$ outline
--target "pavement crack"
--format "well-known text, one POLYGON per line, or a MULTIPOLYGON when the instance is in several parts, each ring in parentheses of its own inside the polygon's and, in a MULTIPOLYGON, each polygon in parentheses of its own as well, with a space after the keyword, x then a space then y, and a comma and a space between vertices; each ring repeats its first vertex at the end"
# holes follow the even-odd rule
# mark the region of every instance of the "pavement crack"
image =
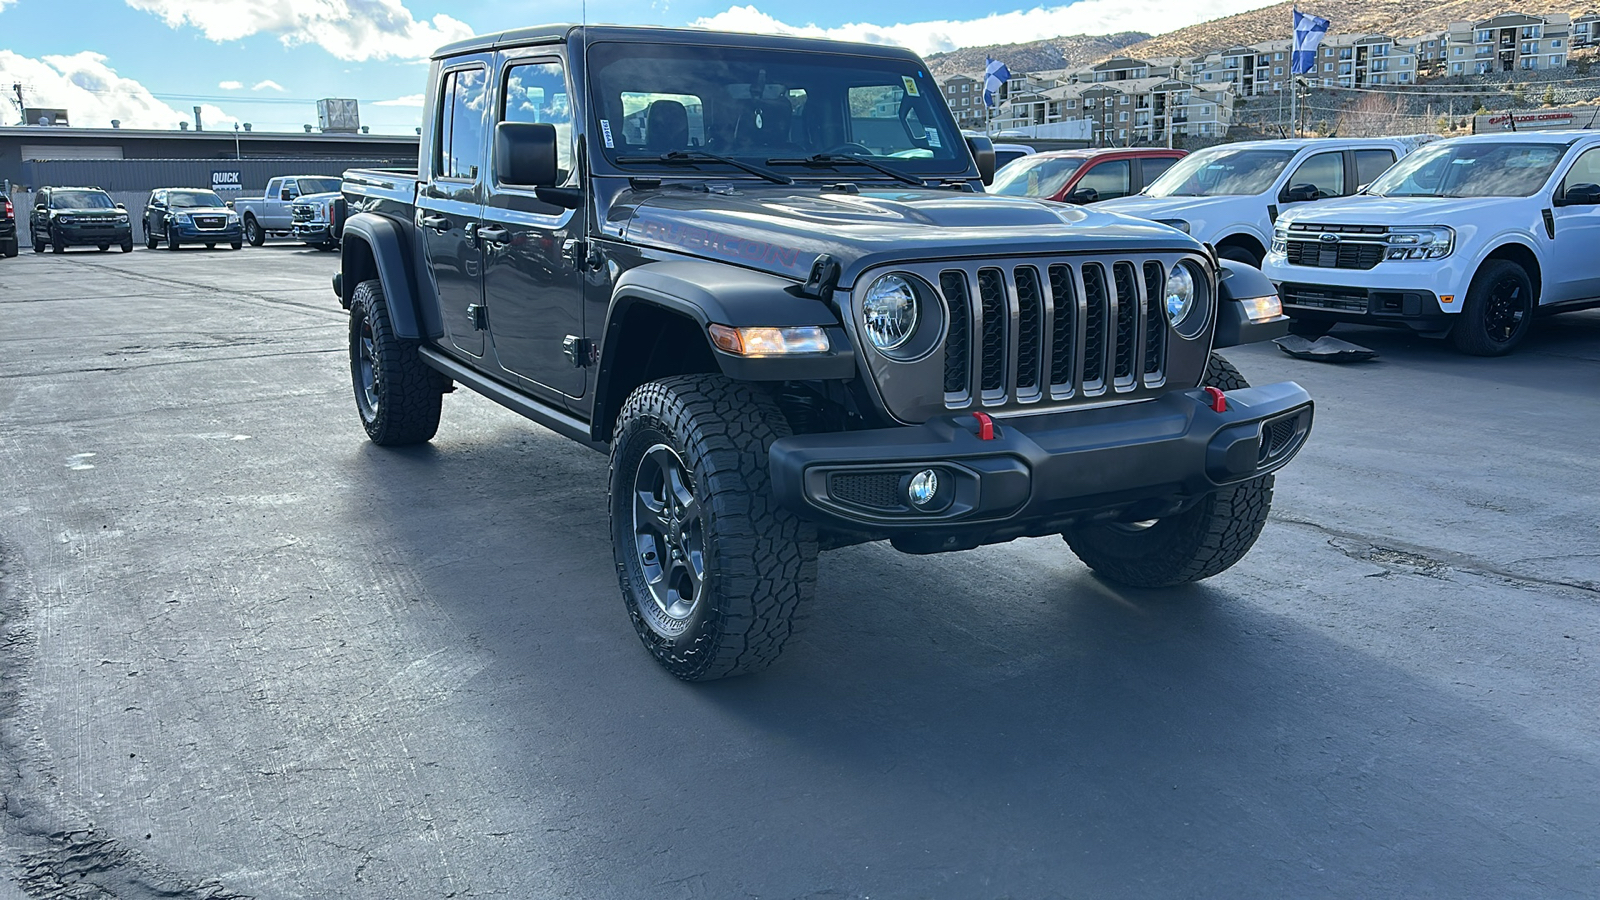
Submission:
POLYGON ((1600 554, 1563 554, 1515 560, 1503 566, 1470 555, 1417 545, 1332 527, 1303 518, 1275 513, 1271 519, 1287 524, 1311 529, 1330 536, 1329 544, 1350 558, 1373 563, 1387 569, 1407 571, 1426 577, 1444 579, 1451 570, 1515 583, 1569 589, 1600 597, 1600 582, 1545 577, 1516 570, 1510 567, 1523 563, 1596 556, 1600 554))

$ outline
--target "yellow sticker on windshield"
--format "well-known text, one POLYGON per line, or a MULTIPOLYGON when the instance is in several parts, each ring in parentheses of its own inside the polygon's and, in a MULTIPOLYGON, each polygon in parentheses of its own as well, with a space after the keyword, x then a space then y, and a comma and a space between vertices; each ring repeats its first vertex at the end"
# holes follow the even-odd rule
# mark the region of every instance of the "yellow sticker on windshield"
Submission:
POLYGON ((910 76, 902 76, 903 83, 905 88, 906 94, 912 97, 916 97, 920 96, 918 87, 914 78, 910 76))

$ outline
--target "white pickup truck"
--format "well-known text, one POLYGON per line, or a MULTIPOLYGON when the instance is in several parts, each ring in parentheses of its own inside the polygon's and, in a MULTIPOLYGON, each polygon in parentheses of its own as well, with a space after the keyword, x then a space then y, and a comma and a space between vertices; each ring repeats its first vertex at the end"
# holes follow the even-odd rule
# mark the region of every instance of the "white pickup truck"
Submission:
POLYGON ((1273 225, 1281 211, 1310 202, 1349 196, 1383 172, 1417 145, 1413 140, 1401 138, 1345 139, 1306 138, 1232 143, 1201 150, 1182 159, 1138 195, 1103 201, 1096 208, 1152 220, 1175 227, 1214 247, 1221 257, 1259 267, 1270 243, 1273 225))
POLYGON ((339 193, 343 181, 337 176, 318 176, 302 175, 276 177, 269 180, 263 197, 235 198, 230 204, 242 219, 245 239, 254 246, 261 246, 269 236, 286 237, 291 235, 294 224, 292 206, 302 195, 339 193))
POLYGON ((1600 132, 1570 131, 1472 136, 1439 142, 1415 153, 1376 180, 1362 195, 1286 212, 1277 222, 1273 243, 1262 269, 1278 286, 1286 313, 1296 317, 1295 332, 1315 336, 1340 321, 1407 326, 1428 336, 1448 336, 1457 350, 1474 355, 1507 354, 1526 336, 1536 313, 1600 307, 1600 132))

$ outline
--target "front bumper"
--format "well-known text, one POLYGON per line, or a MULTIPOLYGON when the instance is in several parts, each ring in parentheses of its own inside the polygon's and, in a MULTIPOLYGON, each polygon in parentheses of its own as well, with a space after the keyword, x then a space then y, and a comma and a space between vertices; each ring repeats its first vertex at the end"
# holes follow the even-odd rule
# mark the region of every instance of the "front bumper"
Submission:
POLYGON ((83 225, 73 224, 65 225, 58 223, 53 226, 52 239, 59 238, 62 244, 68 246, 83 245, 97 246, 102 244, 113 245, 128 244, 132 242, 132 223, 124 223, 108 225, 83 225))
POLYGON ((191 223, 174 222, 174 224, 179 240, 185 242, 214 243, 230 243, 243 241, 243 227, 241 221, 219 228, 201 228, 191 223))
POLYGON ((1261 270, 1276 286, 1286 314, 1292 317, 1409 327, 1422 333, 1447 330, 1462 307, 1471 273, 1461 270, 1462 262, 1455 257, 1425 261, 1383 261, 1371 270, 1322 268, 1287 264, 1282 254, 1275 253, 1268 256, 1261 270))
POLYGON ((310 223, 298 222, 292 225, 291 234, 294 239, 310 244, 326 244, 335 242, 331 226, 327 223, 310 223))
POLYGON ((957 550, 1024 537, 1058 533, 1075 525, 1106 521, 1139 521, 1175 514, 1214 490, 1276 471, 1298 454, 1312 426, 1313 402, 1305 390, 1292 382, 1228 391, 1226 412, 1214 412, 1204 390, 1174 392, 1143 402, 997 420, 993 440, 981 440, 972 415, 938 417, 920 426, 792 436, 775 441, 768 454, 774 493, 787 508, 822 525, 849 532, 891 538, 901 551, 927 553, 957 550), (917 472, 934 470, 941 488, 921 512, 906 499, 906 485, 917 472))

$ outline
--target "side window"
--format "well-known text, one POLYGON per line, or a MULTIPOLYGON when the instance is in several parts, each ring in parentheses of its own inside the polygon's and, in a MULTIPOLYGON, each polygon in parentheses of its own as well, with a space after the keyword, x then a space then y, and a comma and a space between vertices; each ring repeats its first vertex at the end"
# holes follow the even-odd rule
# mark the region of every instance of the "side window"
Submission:
POLYGON ((1355 154, 1356 160, 1358 186, 1370 184, 1395 163, 1395 154, 1389 150, 1357 150, 1355 154))
POLYGON ((1087 188, 1096 190, 1099 201, 1127 196, 1129 192, 1130 172, 1130 162, 1126 160, 1101 162, 1081 176, 1074 189, 1079 190, 1087 188))
POLYGON ((1142 159, 1142 168, 1143 184, 1148 186, 1179 160, 1172 158, 1157 157, 1142 159))
POLYGON ((486 99, 486 72, 480 68, 451 71, 445 75, 441 99, 438 140, 435 150, 435 176, 444 178, 476 181, 484 144, 483 115, 486 99))
POLYGON ((1593 148, 1580 155, 1564 179, 1561 188, 1563 193, 1569 188, 1576 185, 1587 184, 1600 185, 1600 148, 1593 148))
POLYGON ((558 61, 513 66, 507 71, 501 120, 506 122, 554 125, 557 133, 557 161, 563 184, 572 173, 574 152, 572 108, 562 66, 558 61))
POLYGON ((299 197, 298 181, 292 179, 285 179, 282 184, 281 195, 284 200, 293 200, 299 197))
POLYGON ((1313 155, 1300 165, 1288 181, 1288 186, 1311 185, 1317 187, 1319 198, 1343 196, 1344 192, 1344 160, 1342 152, 1327 152, 1313 155))

